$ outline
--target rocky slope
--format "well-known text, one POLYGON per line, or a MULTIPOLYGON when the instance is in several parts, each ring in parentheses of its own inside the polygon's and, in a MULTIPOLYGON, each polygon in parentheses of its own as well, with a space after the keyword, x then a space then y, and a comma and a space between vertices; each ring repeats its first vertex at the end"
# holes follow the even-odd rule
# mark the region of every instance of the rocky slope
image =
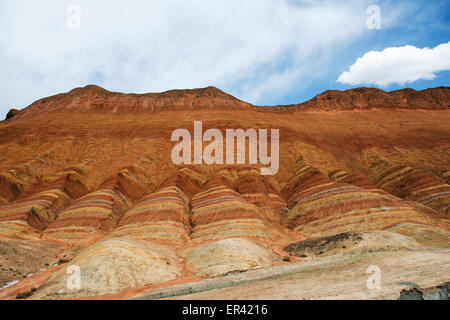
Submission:
POLYGON ((161 93, 135 94, 127 94, 115 92, 111 92, 95 85, 89 85, 85 87, 74 89, 67 93, 61 94, 46 98, 40 99, 21 111, 13 110, 9 113, 7 118, 23 119, 42 114, 46 114, 54 112, 104 112, 108 113, 153 112, 173 110, 223 109, 248 109, 251 105, 245 102, 241 101, 226 93, 214 87, 210 87, 190 90, 173 90, 161 93))
POLYGON ((335 110, 347 110, 377 108, 395 108, 418 109, 426 109, 430 110, 441 109, 448 109, 450 106, 450 93, 448 87, 437 87, 419 91, 412 89, 404 89, 388 92, 374 88, 362 88, 350 89, 344 92, 335 90, 329 90, 320 94, 308 101, 297 105, 287 106, 279 106, 279 108, 304 110, 310 109, 326 111, 335 110))
POLYGON ((110 92, 96 86, 89 86, 37 101, 0 123, 0 249, 0 287, 14 280, 22 280, 0 291, 0 298, 14 298, 22 292, 29 298, 131 297, 147 290, 255 269, 301 262, 336 253, 370 250, 442 250, 450 244, 449 204, 450 198, 449 174, 450 170, 450 88, 445 87, 416 91, 410 89, 388 92, 376 89, 361 88, 344 91, 328 91, 307 102, 292 106, 258 107, 239 100, 213 87, 137 95, 110 92), (194 120, 203 120, 203 130, 211 128, 280 129, 280 170, 275 176, 261 176, 259 165, 173 165, 170 156, 174 143, 169 140, 174 129, 185 128, 192 132, 194 120), (360 232, 363 243, 348 241, 332 245, 332 252, 323 249, 323 239, 339 239, 350 232, 360 232), (79 266, 82 277, 82 288, 73 290, 66 289, 66 280, 71 266, 79 266), (308 242, 308 255, 287 249, 302 245, 308 242), (41 257, 37 251, 47 251, 41 257))

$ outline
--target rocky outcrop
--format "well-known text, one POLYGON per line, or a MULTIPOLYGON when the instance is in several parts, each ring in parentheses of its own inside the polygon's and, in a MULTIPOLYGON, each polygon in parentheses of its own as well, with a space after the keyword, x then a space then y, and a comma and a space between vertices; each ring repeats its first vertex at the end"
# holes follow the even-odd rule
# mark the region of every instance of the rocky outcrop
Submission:
POLYGON ((32 297, 32 299, 69 299, 113 293, 126 289, 158 284, 173 280, 181 274, 180 258, 169 248, 149 243, 145 243, 122 240, 107 240, 95 244, 85 249, 63 268, 54 273, 32 297), (68 271, 73 274, 75 272, 70 270, 71 266, 76 266, 82 279, 78 289, 68 289, 67 284, 68 271))
POLYGON ((404 89, 387 92, 380 89, 379 88, 357 88, 344 91, 332 90, 328 90, 318 95, 312 99, 303 103, 289 106, 276 106, 277 109, 285 111, 294 109, 295 110, 335 111, 338 110, 359 110, 375 108, 395 108, 418 109, 448 109, 450 105, 450 91, 449 87, 441 87, 426 89, 421 91, 417 91, 413 89, 404 89))
POLYGON ((13 238, 18 238, 37 237, 37 232, 41 231, 54 222, 59 212, 69 204, 70 198, 66 193, 59 189, 54 189, 42 192, 25 199, 21 202, 0 208, 0 237, 13 238))
POLYGON ((381 192, 374 192, 363 188, 348 184, 330 181, 327 177, 318 170, 306 164, 301 164, 300 167, 282 191, 287 195, 289 210, 284 219, 283 224, 300 234, 311 236, 322 236, 354 231, 363 231, 386 228, 393 225, 404 222, 411 222, 435 226, 440 225, 439 221, 434 215, 430 215, 414 209, 411 205, 381 192))
POLYGON ((285 201, 279 190, 280 189, 275 180, 267 176, 261 176, 258 168, 250 167, 243 167, 238 169, 237 174, 237 179, 235 183, 235 189, 240 195, 243 198, 249 202, 257 206, 262 213, 270 220, 279 223, 283 216, 284 210, 287 206, 285 201))
POLYGON ((140 200, 129 210, 123 216, 118 226, 110 237, 130 237, 134 239, 157 241, 176 243, 182 243, 190 239, 191 229, 190 221, 191 217, 189 196, 195 194, 206 180, 205 171, 202 167, 192 168, 185 167, 177 171, 174 175, 162 182, 159 188, 154 192, 140 200))
POLYGON ((173 110, 207 110, 216 109, 229 110, 253 110, 275 112, 285 112, 303 110, 328 111, 379 108, 395 108, 445 110, 450 107, 450 87, 440 87, 417 91, 410 89, 405 89, 388 92, 373 88, 362 88, 350 89, 345 91, 329 90, 303 103, 286 106, 254 106, 238 99, 214 87, 210 87, 188 90, 172 90, 160 93, 128 94, 112 92, 95 85, 89 85, 85 87, 74 89, 69 92, 41 99, 22 110, 13 112, 15 119, 25 119, 42 114, 56 112, 86 112, 121 113, 126 112, 131 113, 168 111, 173 110))
POLYGON ((232 174, 229 170, 224 169, 208 181, 197 194, 192 197, 192 231, 191 238, 197 242, 234 237, 253 237, 260 238, 269 237, 269 231, 263 220, 263 215, 257 206, 249 202, 240 196, 237 192, 233 190, 234 178, 232 174))
POLYGON ((20 110, 16 109, 10 109, 7 114, 5 120, 8 120, 12 118, 19 113, 20 110))
POLYGON ((15 119, 24 119, 41 114, 53 112, 100 112, 113 113, 154 112, 176 110, 229 109, 227 110, 246 109, 252 107, 248 103, 241 101, 226 93, 214 87, 188 90, 175 90, 159 93, 135 94, 126 94, 109 91, 94 85, 74 89, 67 93, 57 95, 39 100, 17 114, 15 119))
POLYGON ((75 165, 53 172, 51 161, 43 157, 39 157, 30 161, 0 172, 0 196, 9 201, 19 200, 31 194, 35 194, 38 192, 49 189, 60 189, 68 194, 71 198, 77 198, 89 192, 86 182, 90 171, 90 161, 84 161, 75 165))
POLYGON ((85 246, 101 239, 109 233, 117 224, 123 213, 129 208, 130 204, 129 199, 114 190, 108 189, 102 189, 91 193, 78 199, 70 206, 59 214, 55 221, 48 226, 45 230, 42 237, 44 240, 51 241, 73 246, 85 246))
POLYGON ((387 160, 379 159, 374 159, 369 164, 372 177, 377 186, 390 193, 402 198, 419 202, 448 216, 450 213, 450 185, 442 182, 429 176, 422 170, 409 166, 395 164, 387 160))
POLYGON ((142 240, 162 240, 180 242, 188 241, 191 228, 189 222, 190 215, 189 208, 189 200, 182 190, 175 186, 163 188, 139 201, 129 210, 123 216, 118 226, 111 235, 113 237, 127 237, 142 240))
POLYGON ((270 266, 281 261, 281 257, 276 254, 269 249, 264 247, 257 243, 246 239, 231 238, 213 242, 205 245, 187 250, 187 261, 190 266, 196 270, 197 275, 204 277, 213 277, 222 276, 230 273, 243 271, 270 266))
POLYGON ((290 253, 292 255, 302 257, 312 256, 316 256, 321 255, 329 251, 337 249, 345 249, 350 248, 358 243, 363 239, 360 233, 353 232, 348 232, 326 237, 312 238, 288 245, 283 250, 290 253))
POLYGON ((437 286, 424 289, 419 288, 405 289, 401 291, 400 295, 399 300, 450 300, 450 282, 447 282, 437 286))

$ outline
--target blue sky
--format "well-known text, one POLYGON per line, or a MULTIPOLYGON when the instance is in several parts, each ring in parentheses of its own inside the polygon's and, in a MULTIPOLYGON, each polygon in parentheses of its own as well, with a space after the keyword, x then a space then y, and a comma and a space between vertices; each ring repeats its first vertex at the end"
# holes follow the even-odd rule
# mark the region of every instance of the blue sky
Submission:
POLYGON ((193 88, 213 85, 239 98, 258 105, 289 104, 303 102, 328 89, 342 90, 362 86, 377 87, 388 91, 408 87, 416 89, 450 85, 450 1, 426 1, 411 0, 399 1, 366 0, 331 1, 289 0, 130 0, 126 2, 117 0, 26 1, 22 0, 5 0, 0 2, 0 95, 0 116, 4 116, 10 108, 23 108, 37 99, 89 84, 96 84, 112 91, 143 93, 163 91, 176 88, 193 88), (379 29, 369 29, 367 20, 374 22, 373 11, 366 12, 371 5, 380 9, 379 29))

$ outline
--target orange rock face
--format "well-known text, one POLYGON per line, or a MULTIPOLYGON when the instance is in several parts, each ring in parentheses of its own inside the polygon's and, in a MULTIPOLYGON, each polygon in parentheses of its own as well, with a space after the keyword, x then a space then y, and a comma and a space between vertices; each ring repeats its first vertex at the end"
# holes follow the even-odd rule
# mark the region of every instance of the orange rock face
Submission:
POLYGON ((450 214, 450 203, 449 199, 450 193, 450 185, 437 179, 433 179, 423 171, 413 167, 402 165, 396 165, 388 161, 378 160, 374 160, 370 165, 371 173, 376 184, 381 188, 393 194, 403 198, 419 202, 429 207, 448 215, 450 214))
POLYGON ((351 89, 344 92, 333 90, 329 90, 304 103, 296 105, 288 106, 289 109, 294 108, 302 110, 311 109, 324 111, 337 110, 348 110, 378 108, 398 108, 435 110, 436 109, 448 109, 448 102, 450 98, 448 87, 438 87, 420 91, 416 91, 412 89, 404 89, 390 92, 386 92, 380 89, 370 88, 361 88, 351 89))
POLYGON ((69 245, 85 245, 100 239, 107 233, 114 229, 121 217, 123 213, 129 206, 129 200, 120 193, 110 189, 100 189, 76 200, 71 206, 59 213, 55 221, 46 228, 43 234, 44 239, 51 240, 69 245))
POLYGON ((290 209, 285 216, 284 224, 288 227, 303 235, 313 236, 342 233, 352 231, 364 231, 385 229, 394 225, 407 222, 441 227, 441 222, 437 214, 431 211, 426 213, 416 210, 405 201, 386 194, 354 185, 329 181, 325 176, 312 167, 306 165, 301 167, 295 174, 287 188, 293 190, 292 195, 288 201, 290 209))
POLYGON ((240 101, 216 88, 212 87, 190 90, 174 90, 161 93, 137 94, 127 94, 111 92, 97 86, 90 85, 86 87, 74 89, 70 92, 39 100, 20 112, 14 112, 15 119, 22 119, 50 112, 98 112, 119 113, 142 112, 153 112, 173 110, 224 109, 246 109, 251 107, 250 104, 240 101))
MULTIPOLYGON (((208 263, 221 260, 213 254, 217 241, 234 238, 229 243, 248 243, 270 257, 267 261, 281 261, 279 248, 306 238, 334 235, 350 231, 397 230, 410 235, 419 227, 428 232, 449 232, 450 177, 450 88, 444 87, 418 91, 408 89, 391 92, 362 88, 345 91, 328 91, 305 103, 291 106, 257 107, 237 99, 213 87, 146 94, 113 93, 96 86, 89 86, 37 101, 0 124, 0 241, 15 239, 58 243, 68 250, 97 244, 105 252, 119 252, 126 262, 130 251, 146 250, 144 244, 152 244, 151 251, 161 247, 170 262, 176 261, 174 250, 187 250, 185 256, 208 270, 224 270, 208 263), (171 133, 178 128, 191 128, 196 120, 203 122, 203 129, 279 129, 279 172, 272 176, 261 176, 260 165, 174 165, 171 160, 171 133), (207 248, 208 259, 201 260, 196 248, 207 248), (112 248, 116 243, 125 249, 112 248)), ((184 260, 170 275, 170 281, 192 278, 195 274, 184 260)), ((95 255, 84 254, 78 259, 88 267, 95 255)), ((235 245, 232 256, 238 260, 241 254, 235 245)), ((220 242, 220 251, 228 249, 220 242)))
POLYGON ((232 237, 268 237, 269 235, 267 228, 262 218, 262 214, 259 210, 258 207, 241 197, 233 188, 235 181, 231 171, 225 169, 221 171, 210 180, 192 199, 192 238, 196 241, 203 241, 215 239, 220 239, 232 237))

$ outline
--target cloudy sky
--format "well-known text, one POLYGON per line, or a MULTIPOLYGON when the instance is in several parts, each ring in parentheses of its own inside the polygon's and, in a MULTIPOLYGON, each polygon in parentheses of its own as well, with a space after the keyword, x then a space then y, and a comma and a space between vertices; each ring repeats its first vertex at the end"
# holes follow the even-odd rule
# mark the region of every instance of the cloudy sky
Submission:
POLYGON ((1 0, 0 5, 0 118, 11 108, 23 108, 37 99, 89 84, 96 84, 112 91, 143 93, 163 91, 176 88, 195 88, 213 85, 239 98, 258 105, 290 104, 305 101, 328 89, 344 90, 352 87, 367 86, 391 90, 407 87, 418 89, 450 84, 450 0, 363 1, 257 0, 54 0, 1 0))

